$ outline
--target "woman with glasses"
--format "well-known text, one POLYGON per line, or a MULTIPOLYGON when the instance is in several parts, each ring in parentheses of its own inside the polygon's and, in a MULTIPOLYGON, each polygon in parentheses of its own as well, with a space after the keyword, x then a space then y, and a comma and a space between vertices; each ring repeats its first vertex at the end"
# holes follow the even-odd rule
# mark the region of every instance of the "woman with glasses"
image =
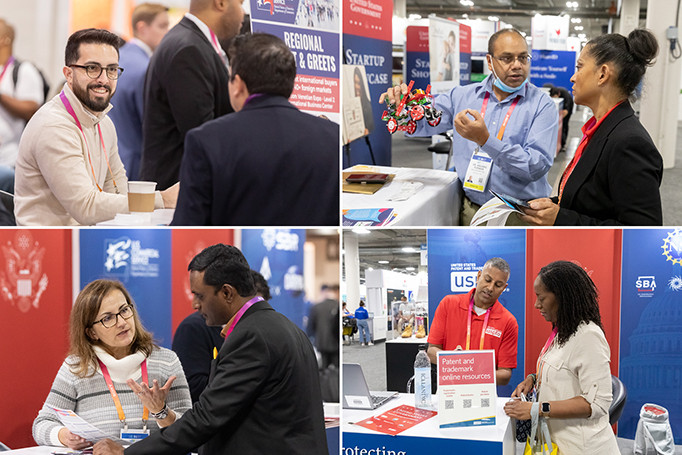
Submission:
POLYGON ((79 293, 70 316, 70 353, 60 368, 44 404, 33 424, 33 437, 39 445, 65 446, 71 449, 82 449, 94 443, 70 432, 60 421, 54 408, 72 411, 110 437, 131 441, 145 436, 173 423, 180 415, 191 407, 189 389, 180 363, 174 352, 153 344, 152 334, 146 331, 141 323, 132 298, 120 282, 105 280, 97 280, 90 283, 79 293))
POLYGON ((577 62, 576 71, 572 78, 575 103, 589 107, 594 115, 582 128, 583 136, 572 160, 564 171, 556 198, 543 198, 531 201, 523 219, 533 225, 662 225, 662 209, 659 188, 662 179, 663 161, 651 138, 636 116, 628 98, 641 91, 641 82, 647 68, 658 53, 658 44, 654 35, 644 29, 632 30, 628 37, 617 34, 602 35, 588 42, 582 51, 577 62))

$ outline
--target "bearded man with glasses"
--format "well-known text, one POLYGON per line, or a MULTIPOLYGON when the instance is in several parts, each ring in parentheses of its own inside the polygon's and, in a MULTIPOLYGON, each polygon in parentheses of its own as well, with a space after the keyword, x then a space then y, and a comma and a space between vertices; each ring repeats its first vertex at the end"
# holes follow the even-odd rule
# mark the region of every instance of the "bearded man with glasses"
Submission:
MULTIPOLYGON (((463 184, 464 196, 459 219, 461 225, 468 225, 479 207, 493 197, 489 190, 525 201, 550 195, 551 187, 547 180, 547 174, 553 163, 558 137, 558 112, 552 100, 538 88, 529 82, 531 57, 525 38, 516 29, 504 29, 493 34, 489 39, 487 61, 491 74, 479 83, 454 88, 448 93, 434 96, 434 107, 443 112, 441 123, 434 127, 423 121, 417 122, 417 128, 412 136, 431 136, 455 128, 452 147, 454 170, 463 184)), ((379 102, 394 103, 407 93, 407 84, 390 88, 381 95, 379 102)), ((507 224, 524 224, 515 213, 507 219, 507 224)))
MULTIPOLYGON (((20 144, 16 166, 15 189, 15 214, 18 225, 90 225, 113 218, 118 213, 126 213, 128 209, 126 172, 118 153, 116 130, 107 113, 111 108, 110 100, 115 92, 117 81, 124 71, 118 65, 120 41, 118 36, 105 30, 85 29, 73 33, 67 42, 63 72, 66 82, 61 92, 39 109, 26 126, 20 144)), ((155 208, 174 208, 177 198, 178 184, 155 195, 155 208)))

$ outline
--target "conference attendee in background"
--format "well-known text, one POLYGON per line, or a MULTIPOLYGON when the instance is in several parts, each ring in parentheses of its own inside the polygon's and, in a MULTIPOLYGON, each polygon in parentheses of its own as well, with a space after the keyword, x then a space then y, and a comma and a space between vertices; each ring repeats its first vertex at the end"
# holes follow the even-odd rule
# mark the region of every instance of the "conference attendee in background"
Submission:
MULTIPOLYGON (((127 182, 126 172, 118 154, 116 130, 106 114, 112 108, 109 102, 115 91, 117 80, 123 70, 118 64, 118 51, 121 41, 118 36, 105 30, 85 29, 73 33, 67 41, 63 73, 66 79, 62 92, 40 108, 27 124, 21 139, 16 166, 15 197, 15 217, 18 225, 91 225, 114 218, 116 213, 128 213, 127 182)), ((174 208, 177 197, 177 186, 155 194, 155 208, 174 208)))
POLYGON ((293 91, 296 72, 296 63, 293 54, 282 40, 272 35, 259 33, 236 36, 228 50, 230 65, 230 101, 237 112, 208 122, 187 134, 181 172, 182 185, 172 225, 330 225, 339 226, 339 125, 333 122, 301 112, 287 100, 293 91))
POLYGON ((152 334, 145 330, 140 320, 135 303, 121 282, 106 280, 95 280, 84 287, 76 299, 70 315, 70 344, 69 355, 60 367, 44 404, 33 424, 33 437, 39 445, 64 446, 77 450, 90 446, 90 442, 70 432, 60 421, 52 408, 70 410, 111 437, 121 437, 121 430, 138 433, 145 428, 153 434, 176 421, 191 405, 187 384, 178 358, 172 351, 155 345, 152 334))
MULTIPOLYGON (((503 29, 493 34, 488 41, 487 63, 492 74, 481 82, 453 88, 449 93, 434 96, 434 107, 443 112, 439 125, 433 128, 424 120, 417 121, 415 136, 431 136, 455 128, 452 147, 454 168, 463 183, 464 193, 459 220, 461 225, 469 225, 476 211, 486 202, 493 197, 489 190, 526 200, 549 196, 551 187, 547 180, 547 174, 552 165, 558 138, 558 113, 553 101, 538 88, 529 82, 531 57, 525 37, 514 29, 503 29)), ((379 103, 396 104, 402 95, 407 95, 407 84, 402 84, 388 89, 380 98, 379 103)), ((513 213, 507 220, 507 224, 525 224, 513 213)))
POLYGON ((369 327, 369 314, 365 306, 365 302, 361 300, 359 303, 359 307, 356 309, 354 314, 358 329, 360 333, 360 339, 361 345, 366 346, 373 346, 373 344, 369 327))
POLYGON ((320 368, 324 369, 331 365, 339 367, 339 326, 340 322, 339 315, 339 285, 332 285, 326 287, 322 301, 312 306, 309 314, 307 330, 308 335, 314 340, 314 344, 321 357, 322 363, 320 368))
POLYGON ((29 62, 20 62, 14 57, 13 48, 15 37, 15 29, 3 19, 0 19, 0 162, 0 190, 14 194, 14 168, 17 157, 21 135, 27 122, 44 101, 44 89, 42 77, 36 68, 29 62))
POLYGON ((635 29, 627 37, 617 34, 603 35, 589 41, 581 52, 572 79, 575 104, 588 106, 595 115, 582 127, 583 137, 574 156, 562 176, 557 197, 532 200, 523 219, 533 225, 662 225, 663 221, 659 187, 662 179, 663 161, 651 138, 636 116, 628 99, 641 82, 646 70, 658 53, 656 37, 647 30, 635 29))
MULTIPOLYGON (((208 382, 212 362, 225 339, 221 334, 223 325, 212 326, 207 324, 201 313, 194 311, 180 323, 173 336, 172 349, 179 357, 189 386, 192 402, 196 403, 208 382)), ((256 287, 256 294, 269 301, 271 297, 267 282, 259 272, 252 269, 251 273, 256 287)))
POLYGON ((427 354, 432 364, 437 364, 437 351, 494 349, 495 353, 497 386, 506 385, 511 378, 512 371, 517 365, 518 324, 514 316, 500 303, 498 299, 507 286, 510 273, 509 264, 500 257, 487 260, 477 275, 476 287, 466 294, 452 295, 445 296, 437 306, 430 329, 427 354))
POLYGON ((503 406, 507 415, 520 420, 531 419, 531 407, 537 406, 539 416, 546 419, 552 442, 557 445, 559 454, 614 455, 620 454, 613 431, 609 423, 609 408, 612 401, 612 389, 610 367, 610 350, 603 331, 598 303, 598 290, 586 271, 582 267, 567 261, 555 261, 541 269, 534 283, 536 298, 535 306, 546 321, 551 322, 553 330, 538 358, 536 373, 530 375, 512 392, 512 397, 528 394, 535 386, 539 399, 534 403, 511 399, 503 406))
POLYGON ((141 180, 156 181, 159 189, 163 190, 178 182, 185 138, 188 131, 208 121, 234 111, 229 102, 228 88, 227 57, 220 43, 237 35, 243 20, 242 0, 190 0, 189 11, 181 21, 168 32, 154 53, 149 64, 145 85, 145 99, 143 119, 143 144, 140 173, 141 180))
POLYGON ((574 103, 571 94, 563 87, 558 87, 552 86, 550 89, 550 96, 553 98, 562 98, 563 102, 561 119, 562 119, 561 149, 561 151, 565 151, 565 146, 569 128, 569 121, 573 111, 574 103))
POLYGON ((169 25, 168 7, 157 3, 142 3, 135 7, 132 14, 132 24, 133 38, 120 48, 119 65, 125 69, 125 74, 119 79, 116 93, 112 100, 113 107, 108 114, 115 126, 117 131, 119 155, 125 167, 129 180, 139 180, 139 172, 142 143, 142 129, 145 77, 150 58, 162 39, 168 31, 169 25))
MULTIPOLYGON (((207 387, 193 407, 172 425, 134 444, 125 450, 126 455, 145 454, 184 455, 198 447, 201 455, 281 453, 323 455, 328 453, 317 364, 313 348, 304 332, 257 295, 249 265, 239 249, 228 245, 217 244, 207 248, 192 259, 188 268, 194 308, 204 316, 208 325, 225 325, 223 333, 226 339, 216 355, 207 387)), ((123 447, 106 438, 94 446, 94 455, 123 454, 123 447)))

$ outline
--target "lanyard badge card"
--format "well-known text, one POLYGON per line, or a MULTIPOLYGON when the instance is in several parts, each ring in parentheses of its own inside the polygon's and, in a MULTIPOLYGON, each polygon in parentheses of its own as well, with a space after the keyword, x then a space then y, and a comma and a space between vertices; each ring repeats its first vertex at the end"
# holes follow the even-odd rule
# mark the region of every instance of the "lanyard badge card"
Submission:
POLYGON ((145 422, 143 429, 129 429, 125 425, 120 431, 120 439, 130 444, 131 444, 145 438, 150 435, 150 431, 147 427, 145 422))

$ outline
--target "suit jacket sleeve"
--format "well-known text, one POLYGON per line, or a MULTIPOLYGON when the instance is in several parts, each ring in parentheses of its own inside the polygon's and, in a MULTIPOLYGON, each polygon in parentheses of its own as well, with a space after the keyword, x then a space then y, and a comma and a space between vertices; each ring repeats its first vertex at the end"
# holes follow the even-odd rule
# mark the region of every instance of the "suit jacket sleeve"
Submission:
POLYGON ((194 130, 187 134, 185 141, 185 150, 181 164, 180 177, 181 184, 175 214, 171 224, 183 226, 194 225, 206 226, 211 224, 212 191, 213 183, 210 161, 203 144, 199 137, 198 131, 194 130))
POLYGON ((269 372, 270 354, 264 335, 254 330, 243 330, 239 332, 237 327, 220 350, 215 375, 206 389, 192 409, 186 412, 180 420, 126 449, 125 455, 156 455, 162 453, 166 455, 183 455, 203 444, 218 432, 226 432, 235 431, 238 426, 236 420, 242 412, 250 407, 258 397, 269 372))
MULTIPOLYGON (((640 134, 629 134, 618 137, 614 134, 607 141, 604 162, 607 167, 608 178, 605 197, 618 215, 616 219, 597 219, 569 209, 560 208, 554 225, 633 225, 637 226, 654 225, 662 225, 662 213, 659 187, 661 179, 662 159, 653 144, 640 134)), ((619 133, 624 132, 622 128, 619 133)))
POLYGON ((215 63, 212 59, 205 59, 206 54, 195 46, 188 46, 175 53, 169 66, 172 70, 167 76, 167 93, 173 94, 168 100, 175 123, 183 136, 191 129, 200 125, 214 118, 215 90, 213 79, 215 63))

